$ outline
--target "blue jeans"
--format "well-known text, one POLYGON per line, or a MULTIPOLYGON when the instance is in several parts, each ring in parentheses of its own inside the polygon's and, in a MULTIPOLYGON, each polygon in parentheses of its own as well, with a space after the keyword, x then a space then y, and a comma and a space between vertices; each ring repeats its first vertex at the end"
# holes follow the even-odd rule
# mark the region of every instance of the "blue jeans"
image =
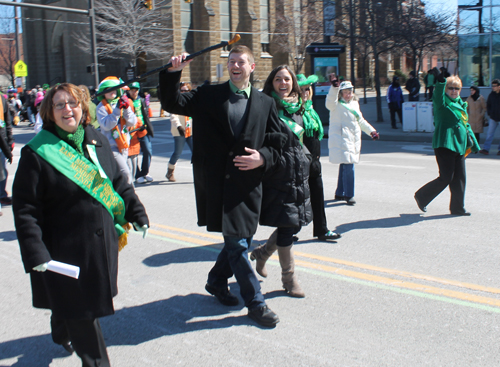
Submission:
POLYGON ((248 259, 248 250, 252 242, 252 237, 248 238, 244 238, 224 236, 224 246, 219 255, 215 264, 209 273, 207 282, 213 287, 225 289, 228 287, 228 279, 234 275, 240 288, 240 293, 245 303, 245 306, 251 309, 257 308, 265 305, 265 301, 261 291, 260 284, 256 276, 248 259))
POLYGON ((335 195, 350 198, 354 197, 354 164, 340 164, 339 167, 338 183, 335 195))
POLYGON ((36 108, 34 113, 32 110, 32 107, 28 107, 27 110, 28 116, 30 123, 35 124, 36 114, 36 108))
MULTIPOLYGON (((489 121, 489 125, 487 134, 485 142, 483 146, 483 150, 489 151, 495 134, 496 129, 499 124, 499 122, 495 121, 490 118, 489 121)), ((498 149, 500 150, 500 144, 498 149)))
POLYGON ((135 178, 143 177, 149 174, 149 170, 151 162, 152 154, 152 148, 151 139, 149 135, 145 135, 144 137, 138 139, 140 143, 141 152, 143 157, 142 162, 142 167, 137 166, 137 170, 135 178))
POLYGON ((174 166, 180 157, 184 148, 185 143, 187 143, 191 151, 192 151, 192 136, 186 138, 182 136, 174 136, 174 151, 168 163, 173 166, 174 166))

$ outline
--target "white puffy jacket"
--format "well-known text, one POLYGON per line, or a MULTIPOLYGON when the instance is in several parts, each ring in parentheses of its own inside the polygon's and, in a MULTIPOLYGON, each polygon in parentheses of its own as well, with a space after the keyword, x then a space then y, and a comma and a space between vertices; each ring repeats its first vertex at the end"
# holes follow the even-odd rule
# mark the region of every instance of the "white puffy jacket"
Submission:
POLYGON ((358 163, 361 149, 361 130, 370 136, 371 132, 376 131, 363 117, 358 102, 352 99, 347 105, 350 109, 356 111, 360 118, 358 122, 356 118, 346 107, 338 101, 339 87, 331 87, 326 99, 326 107, 330 112, 330 120, 328 144, 329 150, 329 162, 336 164, 344 163, 345 164, 358 163))

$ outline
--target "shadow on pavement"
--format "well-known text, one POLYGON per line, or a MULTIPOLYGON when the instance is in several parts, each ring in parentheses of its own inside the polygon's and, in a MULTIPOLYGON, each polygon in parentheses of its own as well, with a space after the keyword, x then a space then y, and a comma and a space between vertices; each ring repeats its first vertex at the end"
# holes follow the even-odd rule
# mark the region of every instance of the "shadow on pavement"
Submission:
MULTIPOLYGON (((240 306, 230 307, 220 305, 214 297, 207 295, 189 294, 181 296, 174 296, 170 298, 132 307, 120 309, 112 317, 103 317, 100 321, 107 346, 138 345, 165 336, 204 330, 227 328, 239 325, 251 325, 259 327, 245 315, 231 315, 228 311, 240 311, 243 305, 240 299, 240 306)), ((48 366, 54 359, 67 357, 68 353, 60 346, 53 343, 50 334, 44 334, 7 341, 0 344, 0 359, 20 358, 12 365, 17 367, 48 366)), ((46 321, 49 323, 49 316, 46 321)))
POLYGON ((367 220, 343 224, 336 227, 333 231, 340 233, 345 233, 351 230, 360 229, 385 228, 393 228, 411 225, 415 223, 421 222, 429 220, 445 219, 454 218, 454 217, 448 214, 429 216, 422 216, 422 214, 401 214, 397 217, 383 218, 371 220, 367 220))
POLYGON ((215 245, 182 248, 167 252, 155 254, 144 259, 143 264, 150 267, 157 267, 166 266, 172 264, 178 264, 194 262, 208 261, 215 262, 223 244, 213 244, 215 245), (205 251, 199 251, 200 249, 205 251))

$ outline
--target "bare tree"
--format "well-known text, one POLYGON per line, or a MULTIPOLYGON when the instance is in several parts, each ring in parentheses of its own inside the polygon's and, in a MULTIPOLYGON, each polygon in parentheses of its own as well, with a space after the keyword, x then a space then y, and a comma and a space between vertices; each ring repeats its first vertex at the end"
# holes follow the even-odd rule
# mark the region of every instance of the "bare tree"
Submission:
POLYGON ((17 61, 16 48, 15 41, 16 43, 16 36, 12 28, 13 18, 4 18, 0 20, 0 74, 8 76, 11 85, 14 85, 15 79, 14 71, 14 67, 17 61))
POLYGON ((296 74, 301 73, 305 62, 306 47, 312 43, 322 40, 323 34, 323 24, 321 14, 316 13, 315 1, 311 0, 300 0, 291 12, 285 12, 283 2, 281 2, 281 6, 277 5, 275 32, 283 34, 273 38, 273 45, 278 52, 288 53, 290 66, 296 74))
POLYGON ((374 58, 375 64, 375 81, 377 112, 377 122, 383 122, 381 90, 380 73, 380 56, 402 45, 397 29, 400 25, 400 14, 401 2, 397 0, 380 0, 376 2, 372 0, 353 0, 352 5, 347 1, 343 1, 340 6, 341 12, 337 30, 337 36, 347 39, 355 37, 356 43, 362 42, 369 48, 374 58), (351 32, 349 28, 349 20, 351 20, 355 30, 351 32))
POLYGON ((431 49, 447 47, 450 34, 455 26, 454 14, 439 14, 435 13, 427 16, 423 3, 419 0, 415 0, 402 3, 401 22, 401 26, 397 27, 399 37, 404 40, 405 46, 412 58, 413 69, 418 72, 421 67, 421 62, 424 52, 431 49))
MULTIPOLYGON (((142 61, 167 58, 172 52, 172 32, 164 29, 168 21, 166 13, 161 11, 161 7, 168 5, 171 1, 155 0, 155 10, 147 10, 139 0, 100 0, 95 2, 97 50, 98 57, 106 59, 120 59, 127 58, 133 67, 138 61, 142 61)), ((90 53, 91 46, 90 39, 80 34, 74 34, 78 47, 90 53)))

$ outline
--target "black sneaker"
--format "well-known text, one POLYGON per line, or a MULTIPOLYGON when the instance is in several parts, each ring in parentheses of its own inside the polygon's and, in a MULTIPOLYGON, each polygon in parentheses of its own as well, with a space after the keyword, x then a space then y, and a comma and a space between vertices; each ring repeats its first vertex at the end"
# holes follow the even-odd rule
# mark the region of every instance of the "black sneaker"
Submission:
POLYGON ((269 327, 275 327, 279 320, 278 316, 271 310, 270 310, 267 305, 255 308, 248 311, 248 316, 257 323, 262 326, 269 327))
POLYGON ((205 287, 206 291, 214 296, 218 299, 221 304, 228 306, 234 306, 238 305, 239 301, 237 297, 233 294, 226 288, 217 288, 207 283, 205 287))
POLYGON ((422 212, 426 212, 427 211, 426 207, 425 207, 421 205, 419 200, 416 195, 415 193, 414 197, 415 201, 416 201, 417 205, 422 212))
POLYGON ((458 216, 471 216, 471 213, 466 211, 462 211, 464 212, 451 212, 451 215, 458 216))

